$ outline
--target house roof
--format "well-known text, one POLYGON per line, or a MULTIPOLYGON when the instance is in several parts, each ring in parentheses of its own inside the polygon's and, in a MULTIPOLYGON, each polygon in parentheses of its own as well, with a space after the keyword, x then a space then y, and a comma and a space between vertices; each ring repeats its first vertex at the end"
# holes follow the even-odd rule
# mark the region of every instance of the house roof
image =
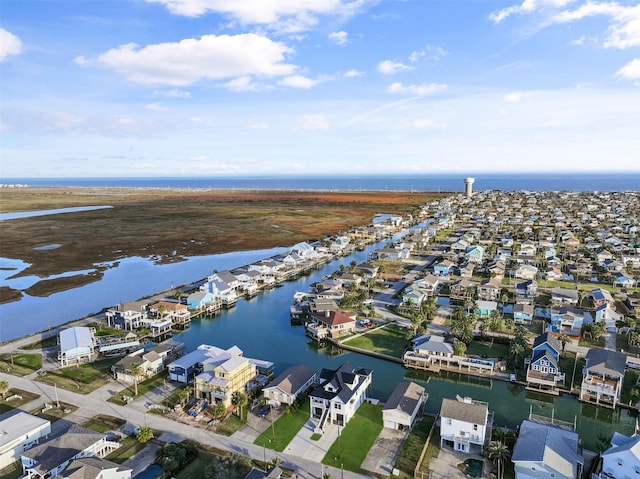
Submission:
POLYGON ((623 377, 626 366, 626 362, 627 356, 623 353, 606 349, 594 348, 588 351, 586 355, 586 366, 588 370, 605 374, 612 376, 618 376, 623 377))
POLYGON ((98 479, 104 477, 103 474, 104 470, 114 470, 120 472, 126 471, 130 469, 102 458, 94 457, 85 457, 71 461, 62 474, 67 479, 98 479))
POLYGON ((323 369, 320 374, 321 384, 312 391, 310 396, 330 400, 337 398, 343 403, 347 403, 367 378, 372 374, 372 370, 364 368, 359 368, 355 369, 348 361, 335 370, 323 369))
POLYGON ((617 432, 615 432, 611 440, 611 447, 601 454, 604 456, 616 454, 623 451, 629 451, 637 458, 640 465, 640 435, 634 435, 629 437, 617 432))
POLYGON ((265 387, 268 388, 278 388, 289 394, 296 394, 308 381, 314 377, 316 373, 307 367, 306 365, 301 364, 299 365, 295 365, 288 368, 280 374, 265 387))
POLYGON ((68 351, 79 348, 92 348, 94 341, 93 334, 89 327, 73 327, 62 330, 59 334, 61 352, 68 351))
POLYGON ((458 398, 454 399, 444 398, 442 402, 441 410, 440 414, 442 417, 454 419, 465 422, 475 424, 486 424, 488 415, 488 404, 474 401, 470 398, 458 398))
POLYGON ((399 410, 411 416, 420 404, 425 392, 425 388, 413 382, 408 381, 404 381, 397 384, 394 390, 384 406, 384 410, 399 410))
POLYGON ((34 468, 42 476, 59 465, 67 461, 80 452, 86 449, 104 438, 105 434, 98 433, 81 427, 73 424, 66 433, 23 452, 22 455, 38 462, 34 468))
POLYGON ((546 332, 536 337, 533 344, 534 349, 543 344, 546 343, 556 350, 556 352, 560 352, 562 348, 561 344, 558 339, 548 332, 546 332))
POLYGON ((541 462, 568 478, 576 477, 578 463, 582 464, 584 460, 578 453, 579 438, 577 433, 559 426, 546 424, 525 420, 520 427, 520 433, 513 452, 512 462, 541 462))
POLYGON ((31 415, 25 412, 19 412, 1 421, 0 422, 0 450, 4 450, 4 447, 18 438, 22 436, 26 436, 34 430, 45 425, 50 425, 49 421, 36 416, 31 415))
POLYGON ((454 350, 452 345, 446 342, 444 336, 430 335, 421 335, 412 341, 415 350, 422 350, 432 352, 438 352, 448 354, 453 354, 454 350))
POLYGON ((336 326, 342 324, 354 323, 356 320, 356 316, 354 313, 347 311, 339 310, 337 311, 326 311, 322 313, 312 313, 313 318, 320 322, 321 322, 330 326, 336 326))

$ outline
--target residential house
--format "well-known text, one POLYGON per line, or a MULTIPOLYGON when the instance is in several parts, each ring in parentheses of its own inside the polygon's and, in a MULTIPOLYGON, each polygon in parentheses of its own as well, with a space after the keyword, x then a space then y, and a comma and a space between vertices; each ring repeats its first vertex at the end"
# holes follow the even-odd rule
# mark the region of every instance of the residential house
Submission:
POLYGON ((615 431, 611 441, 611 447, 601 454, 601 466, 592 477, 592 479, 630 479, 640 476, 640 437, 637 433, 630 437, 624 435, 615 431))
POLYGON ((243 479, 281 479, 283 472, 281 468, 277 466, 274 466, 267 472, 254 468, 252 468, 249 472, 243 479))
POLYGON ((618 272, 612 275, 613 279, 613 285, 618 286, 622 288, 633 288, 636 283, 635 279, 623 273, 618 272))
POLYGON ((523 264, 516 269, 515 274, 515 278, 518 279, 533 280, 538 273, 538 268, 532 265, 527 264, 523 264))
POLYGON ((534 305, 529 302, 523 302, 517 301, 513 306, 513 315, 515 323, 524 324, 530 324, 533 319, 535 310, 534 305))
POLYGON ((620 399, 622 389, 622 385, 625 372, 627 356, 623 353, 615 351, 597 348, 593 348, 588 351, 585 358, 585 366, 583 370, 583 377, 579 399, 585 402, 591 402, 601 405, 608 406, 615 408, 620 399))
POLYGON ((194 311, 198 311, 204 309, 214 301, 214 296, 212 293, 204 291, 196 291, 187 296, 187 306, 189 310, 194 311))
POLYGON ((468 397, 462 398, 458 396, 454 399, 443 398, 440 413, 440 447, 447 446, 453 448, 453 450, 470 454, 482 454, 485 446, 490 440, 493 421, 493 413, 490 413, 486 402, 476 401, 468 397))
POLYGON ((581 454, 582 447, 578 434, 563 426, 525 420, 520 426, 519 433, 511 458, 514 465, 516 479, 546 478, 565 479, 581 479, 585 460, 581 454))
POLYGON ((65 476, 61 475, 74 459, 89 457, 103 458, 121 445, 117 442, 109 441, 104 433, 98 433, 73 424, 65 433, 21 453, 21 462, 25 479, 50 479, 65 476))
POLYGON ((191 321, 191 313, 189 310, 187 305, 177 302, 172 302, 161 300, 156 303, 153 306, 161 315, 170 320, 173 326, 186 327, 191 321))
POLYGON ((413 382, 408 381, 404 381, 397 384, 383 408, 383 426, 395 430, 406 430, 412 428, 416 419, 421 412, 427 397, 425 392, 425 388, 413 382))
POLYGON ((461 278, 472 278, 474 271, 478 268, 478 264, 473 262, 467 262, 467 263, 459 267, 459 274, 461 278))
POLYGON ((202 371, 194 377, 194 396, 205 400, 210 404, 222 404, 228 408, 232 405, 233 393, 238 392, 247 393, 259 386, 264 386, 268 380, 268 375, 273 369, 273 363, 266 361, 244 357, 241 349, 235 346, 225 350, 214 347, 209 347, 207 356, 201 362, 202 371))
POLYGON ((352 312, 343 310, 336 311, 326 311, 322 313, 311 313, 311 321, 305 325, 306 331, 309 336, 319 341, 328 338, 334 339, 343 336, 355 333, 356 323, 356 314, 352 312))
POLYGON ((635 292, 627 295, 627 300, 626 298, 625 304, 629 309, 636 317, 640 318, 640 292, 635 292))
POLYGON ((422 304, 426 300, 427 296, 424 291, 416 287, 408 287, 403 291, 402 298, 402 303, 406 304, 418 306, 422 304))
POLYGON ((412 346, 411 350, 405 352, 403 359, 403 364, 408 365, 419 366, 423 369, 427 369, 432 364, 436 364, 440 365, 443 361, 448 365, 450 362, 455 361, 454 357, 454 349, 452 344, 445 341, 445 337, 437 335, 426 334, 417 337, 412 340, 412 346))
POLYGON ((109 309, 106 313, 107 322, 110 327, 132 330, 142 327, 142 322, 147 316, 147 312, 148 302, 135 301, 137 302, 128 302, 117 305, 115 308, 109 309))
POLYGON ((604 267, 605 271, 612 273, 617 272, 622 272, 624 269, 624 264, 614 259, 610 259, 612 260, 605 260, 602 265, 604 267))
POLYGON ((596 288, 585 294, 585 298, 590 299, 593 303, 595 307, 597 307, 608 304, 609 305, 614 305, 615 301, 608 290, 601 288, 596 288))
POLYGON ((58 360, 63 367, 71 365, 89 362, 95 359, 96 340, 94 335, 95 333, 95 328, 83 327, 70 327, 62 330, 59 334, 59 344, 60 350, 58 354, 58 360))
POLYGON ((60 479, 130 479, 132 476, 132 470, 119 464, 103 459, 95 457, 80 457, 82 458, 73 459, 65 469, 60 474, 60 479))
POLYGON ((506 265, 505 261, 501 260, 498 260, 491 263, 487 268, 491 277, 497 279, 495 280, 500 280, 505 277, 506 265))
POLYGON ((442 278, 433 274, 429 274, 421 279, 415 282, 414 285, 422 291, 425 295, 429 297, 436 296, 439 290, 442 285, 442 278))
POLYGON ((477 288, 477 298, 480 300, 494 301, 500 299, 500 294, 502 286, 501 281, 495 278, 490 278, 492 279, 485 280, 480 283, 477 288))
POLYGON ((185 344, 171 341, 155 345, 149 348, 144 348, 126 356, 111 367, 115 379, 126 384, 132 384, 136 381, 151 377, 163 371, 168 363, 182 354, 185 344), (137 364, 139 367, 136 376, 134 368, 137 364))
POLYGON ((580 309, 569 307, 563 307, 553 306, 550 311, 550 322, 549 331, 554 333, 565 334, 572 336, 580 336, 583 324, 591 322, 592 320, 591 316, 586 312, 580 309))
POLYGON ((559 287, 554 287, 551 291, 551 303, 558 305, 577 305, 579 297, 577 289, 571 289, 559 287))
POLYGON ((465 252, 465 257, 468 262, 482 263, 484 255, 484 247, 478 245, 474 245, 467 248, 465 252))
POLYGON ((466 278, 461 278, 450 285, 450 299, 463 300, 470 298, 475 298, 477 283, 466 278))
POLYGON ((441 276, 449 276, 452 272, 455 265, 452 261, 446 259, 441 261, 434 265, 434 274, 441 276))
POLYGON ((479 318, 486 318, 490 317, 493 312, 498 310, 498 303, 495 301, 477 300, 475 309, 474 314, 479 318))
POLYGON ((51 423, 47 420, 21 411, 0 421, 0 470, 10 465, 19 460, 22 452, 38 444, 41 439, 46 439, 51 432, 51 423))
POLYGON ((362 273, 365 279, 376 279, 379 267, 369 263, 363 263, 356 266, 355 269, 358 272, 362 273))
POLYGON ((547 332, 542 334, 535 338, 531 357, 524 360, 527 367, 527 372, 526 376, 527 388, 534 389, 555 394, 558 394, 558 386, 564 385, 565 374, 561 372, 559 365, 560 355, 562 349, 560 343, 551 333, 547 332))
POLYGON ((533 299, 537 296, 538 284, 534 279, 530 279, 525 281, 520 282, 515 284, 515 291, 516 297, 525 298, 529 298, 533 299))
POLYGON ((301 364, 289 367, 269 383, 263 390, 264 397, 279 403, 290 405, 294 404, 296 400, 317 382, 317 374, 306 366, 301 364))
POLYGON ((335 370, 323 369, 318 378, 319 384, 310 394, 310 413, 313 420, 317 422, 315 432, 323 433, 327 424, 333 424, 344 427, 353 416, 362 403, 367 399, 368 389, 372 380, 372 370, 363 368, 355 368, 347 361, 335 370))

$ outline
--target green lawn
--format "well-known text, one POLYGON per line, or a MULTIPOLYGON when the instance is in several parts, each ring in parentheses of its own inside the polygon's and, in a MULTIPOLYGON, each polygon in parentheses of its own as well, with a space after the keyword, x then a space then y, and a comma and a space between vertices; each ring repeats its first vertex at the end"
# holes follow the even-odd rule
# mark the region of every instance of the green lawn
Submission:
POLYGON ((405 474, 412 477, 415 469, 417 466, 420 455, 429 433, 435 421, 435 417, 429 416, 424 416, 422 420, 415 425, 411 431, 395 464, 395 467, 405 474))
POLYGON ((29 344, 21 348, 27 350, 42 349, 57 346, 58 344, 58 335, 53 335, 49 337, 29 344))
POLYGON ((585 339, 583 336, 579 341, 579 346, 583 346, 591 348, 604 348, 605 346, 605 337, 603 336, 598 340, 597 341, 590 339, 585 339))
POLYGON ((23 390, 15 388, 10 388, 8 392, 6 393, 4 398, 0 401, 0 414, 3 414, 13 409, 20 408, 21 406, 38 398, 40 395, 23 390), (14 398, 10 400, 6 400, 11 397, 15 395, 21 396, 21 398, 14 398))
POLYGON ((62 402, 59 403, 61 407, 58 407, 56 402, 49 403, 54 407, 45 410, 44 406, 30 412, 31 415, 37 416, 50 421, 52 423, 57 421, 61 419, 79 408, 77 406, 62 402))
POLYGON ((212 460, 214 454, 208 452, 201 449, 199 449, 199 454, 197 458, 192 461, 189 465, 177 474, 177 479, 200 479, 206 476, 204 474, 206 468, 212 460))
POLYGON ((146 447, 146 444, 141 443, 133 436, 128 436, 120 442, 121 446, 110 454, 104 458, 118 464, 121 464, 146 447))
POLYGON ((239 418, 236 414, 231 414, 224 419, 216 428, 216 432, 224 435, 229 436, 241 429, 247 424, 246 417, 247 419, 246 407, 244 412, 243 410, 243 419, 239 418))
POLYGON ((84 394, 89 393, 108 383, 111 379, 111 366, 117 362, 120 358, 110 358, 76 366, 71 366, 49 371, 36 378, 36 380, 62 388, 84 394))
MULTIPOLYGON (((625 404, 629 404, 632 399, 630 395, 631 391, 635 386, 639 376, 640 376, 640 372, 634 369, 629 368, 625 373, 623 380, 621 395, 621 402, 625 404)), ((637 398, 636 401, 640 400, 640 398, 637 398)))
POLYGON ((466 355, 476 355, 481 356, 485 355, 491 358, 507 358, 509 355, 509 345, 495 343, 492 345, 490 341, 488 342, 473 341, 467 346, 466 355))
POLYGON ((0 357, 0 370, 7 373, 19 376, 24 376, 32 373, 38 370, 42 367, 42 354, 2 354, 0 357))
POLYGON ((0 477, 4 479, 18 479, 23 476, 23 472, 22 465, 20 461, 16 461, 5 468, 0 469, 0 477))
POLYGON ((582 380, 582 369, 584 368, 585 362, 584 358, 579 358, 576 366, 575 364, 575 375, 574 372, 574 365, 576 361, 576 355, 572 352, 567 351, 560 357, 560 369, 565 375, 565 388, 571 389, 570 384, 573 375, 573 388, 580 388, 582 380))
POLYGON ((407 340, 405 335, 405 331, 396 327, 388 326, 375 329, 355 338, 344 341, 346 345, 398 358, 401 358, 407 346, 407 340))
POLYGON ((121 405, 125 405, 126 401, 122 400, 123 396, 128 396, 133 398, 141 396, 163 385, 169 372, 165 370, 158 374, 142 381, 138 382, 138 396, 135 395, 135 386, 133 385, 123 389, 106 400, 110 402, 121 405))
POLYGON ((93 430, 97 432, 106 432, 116 430, 126 423, 126 421, 120 418, 113 417, 108 415, 98 414, 81 425, 83 427, 93 430))
POLYGON ((420 471, 427 472, 430 470, 429 468, 431 460, 438 457, 440 450, 440 429, 438 426, 434 426, 434 431, 422 462, 420 465, 420 471))
POLYGON ((360 467, 377 438, 382 428, 382 406, 378 406, 367 403, 363 403, 354 416, 341 431, 341 433, 337 440, 334 442, 322 461, 324 464, 336 467, 343 467, 344 469, 356 472, 365 473, 360 467))
POLYGON ((282 416, 278 420, 273 423, 273 429, 269 426, 254 442, 255 445, 263 446, 276 451, 282 452, 309 419, 310 415, 310 405, 308 397, 305 402, 296 410, 282 416))

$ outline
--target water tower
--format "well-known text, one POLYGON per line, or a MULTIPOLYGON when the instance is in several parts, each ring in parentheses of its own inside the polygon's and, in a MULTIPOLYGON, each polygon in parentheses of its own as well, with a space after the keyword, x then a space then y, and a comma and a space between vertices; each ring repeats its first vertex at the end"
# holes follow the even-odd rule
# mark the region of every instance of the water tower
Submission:
POLYGON ((468 199, 472 196, 473 192, 473 186, 472 186, 475 180, 474 178, 469 177, 464 179, 465 187, 465 195, 468 199))

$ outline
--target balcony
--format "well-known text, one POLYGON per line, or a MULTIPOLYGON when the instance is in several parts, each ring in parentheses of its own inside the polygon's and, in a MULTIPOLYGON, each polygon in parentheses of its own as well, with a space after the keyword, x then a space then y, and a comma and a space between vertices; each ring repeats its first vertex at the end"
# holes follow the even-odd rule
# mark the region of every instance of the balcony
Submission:
POLYGON ((538 371, 535 371, 528 369, 526 379, 527 383, 531 383, 544 385, 556 387, 559 384, 564 384, 565 378, 565 374, 563 373, 554 374, 546 373, 538 371))

